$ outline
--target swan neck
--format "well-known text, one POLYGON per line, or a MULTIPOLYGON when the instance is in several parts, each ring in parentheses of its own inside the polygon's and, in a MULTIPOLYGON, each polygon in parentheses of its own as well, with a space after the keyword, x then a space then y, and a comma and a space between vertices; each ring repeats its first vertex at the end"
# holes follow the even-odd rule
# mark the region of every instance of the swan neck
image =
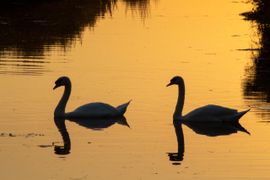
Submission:
POLYGON ((182 112, 184 104, 185 96, 185 87, 184 82, 178 85, 178 96, 177 103, 175 109, 174 115, 174 119, 181 118, 182 116, 182 112))
POLYGON ((71 83, 69 83, 65 85, 64 93, 63 94, 55 110, 54 115, 57 116, 63 116, 65 115, 65 111, 66 105, 70 95, 71 91, 71 83))

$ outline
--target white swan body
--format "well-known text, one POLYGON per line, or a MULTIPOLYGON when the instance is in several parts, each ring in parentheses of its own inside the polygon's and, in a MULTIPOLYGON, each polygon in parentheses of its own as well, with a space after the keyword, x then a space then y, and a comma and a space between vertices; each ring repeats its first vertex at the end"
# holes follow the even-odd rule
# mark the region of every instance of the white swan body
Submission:
POLYGON ((88 118, 102 118, 115 117, 119 117, 123 116, 130 102, 130 101, 117 107, 114 107, 108 104, 99 102, 91 103, 83 105, 71 112, 65 113, 65 108, 71 92, 71 82, 69 78, 65 76, 64 76, 62 77, 61 77, 56 80, 54 89, 59 88, 57 87, 64 86, 65 88, 64 93, 58 104, 55 109, 54 114, 55 117, 63 117, 67 119, 88 118))
POLYGON ((179 94, 178 95, 178 99, 173 117, 174 119, 178 119, 184 122, 192 121, 203 122, 238 122, 238 121, 243 115, 249 111, 249 109, 245 111, 238 112, 237 110, 229 108, 216 105, 208 105, 198 108, 183 116, 182 117, 182 112, 184 104, 185 92, 185 86, 183 78, 179 76, 175 76, 175 77, 171 79, 170 83, 166 86, 174 85, 174 84, 178 85, 178 90, 179 94))

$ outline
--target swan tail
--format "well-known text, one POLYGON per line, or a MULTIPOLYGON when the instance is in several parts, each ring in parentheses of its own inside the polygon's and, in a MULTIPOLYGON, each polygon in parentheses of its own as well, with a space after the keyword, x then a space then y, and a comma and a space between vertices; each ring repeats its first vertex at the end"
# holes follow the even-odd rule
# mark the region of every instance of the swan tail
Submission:
POLYGON ((248 112, 251 110, 249 109, 241 112, 239 112, 239 118, 240 118, 248 112))
POLYGON ((240 118, 244 115, 249 111, 251 110, 249 108, 248 110, 242 111, 238 113, 235 117, 235 120, 238 122, 240 118))
POLYGON ((244 115, 249 111, 251 110, 249 109, 244 111, 238 112, 234 115, 232 116, 228 116, 223 119, 223 122, 225 122, 238 123, 240 118, 244 115))
POLYGON ((128 101, 127 103, 117 106, 116 108, 121 114, 122 115, 126 112, 127 108, 131 101, 132 100, 128 101))

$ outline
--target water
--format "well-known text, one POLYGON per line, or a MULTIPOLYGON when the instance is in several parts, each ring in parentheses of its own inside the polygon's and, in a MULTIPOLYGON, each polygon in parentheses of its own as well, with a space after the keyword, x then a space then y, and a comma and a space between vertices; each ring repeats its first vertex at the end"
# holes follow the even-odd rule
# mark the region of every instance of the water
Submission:
POLYGON ((269 99, 269 71, 267 58, 267 26, 262 30, 256 21, 246 21, 240 14, 251 10, 254 5, 240 1, 206 1, 202 4, 195 1, 164 0, 116 1, 71 1, 63 0, 55 2, 49 1, 3 3, 0 7, 0 80, 1 84, 0 95, 0 140, 0 154, 1 162, 0 179, 170 179, 269 179, 270 152, 269 133, 270 108, 269 99), (184 114, 195 108, 209 103, 218 104, 242 110, 252 108, 241 120, 241 124, 251 135, 241 131, 214 136, 199 133, 185 125, 174 129, 172 116, 177 96, 177 87, 165 88, 166 85, 174 75, 182 75, 186 84, 186 97, 184 114), (54 81, 64 74, 71 78, 73 88, 67 107, 68 112, 85 103, 99 101, 117 105, 133 99, 125 115, 129 128, 125 123, 117 122, 106 128, 94 130, 69 121, 64 121, 67 130, 59 132, 54 122, 53 111, 63 92, 61 88, 53 91, 54 81), (61 147, 64 143, 60 132, 68 132, 70 139, 70 147, 66 153, 55 152, 55 147, 61 147))

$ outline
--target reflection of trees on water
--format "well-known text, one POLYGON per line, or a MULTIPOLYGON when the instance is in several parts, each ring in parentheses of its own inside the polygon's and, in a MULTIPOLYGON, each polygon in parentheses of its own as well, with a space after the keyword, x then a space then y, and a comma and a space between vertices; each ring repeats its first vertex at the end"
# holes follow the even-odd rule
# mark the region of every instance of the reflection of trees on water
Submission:
POLYGON ((251 1, 254 5, 254 9, 250 12, 243 13, 245 19, 249 20, 254 21, 257 28, 258 40, 258 47, 260 47, 253 52, 253 63, 247 70, 246 78, 243 84, 244 94, 247 99, 255 99, 261 103, 264 102, 270 102, 270 1, 266 0, 253 0, 251 1))
POLYGON ((135 9, 139 9, 140 10, 139 12, 141 17, 144 18, 148 16, 148 9, 150 2, 149 0, 135 0, 137 1, 131 0, 124 0, 128 7, 129 8, 133 10, 135 9))
POLYGON ((130 9, 136 8, 142 10, 142 14, 143 13, 148 10, 146 9, 149 7, 150 1, 148 0, 124 0, 124 1, 127 5, 128 6, 132 8, 130 9))
POLYGON ((250 12, 246 12, 241 14, 244 15, 247 20, 253 20, 261 24, 269 24, 270 20, 270 10, 269 12, 270 6, 270 1, 266 0, 250 0, 248 1, 254 5, 254 6, 253 10, 250 12))
POLYGON ((84 0, 72 1, 68 0, 52 1, 42 1, 34 2, 25 0, 23 3, 19 1, 12 1, 9 3, 6 2, 0 5, 0 37, 1 51, 12 49, 17 51, 21 56, 43 55, 44 49, 50 45, 56 44, 65 47, 70 45, 73 39, 79 38, 82 31, 85 26, 94 26, 98 18, 104 16, 106 13, 111 11, 114 1, 102 0, 104 1, 96 0, 84 0))
MULTIPOLYGON (((38 1, 30 0, 4 0, 0 2, 0 72, 5 66, 12 65, 16 67, 33 68, 37 68, 34 66, 44 66, 38 62, 43 62, 44 53, 48 52, 53 46, 62 47, 63 51, 69 48, 76 39, 80 39, 83 31, 85 27, 94 27, 97 21, 102 18, 107 14, 112 14, 113 10, 117 7, 116 4, 119 0, 59 0, 55 1, 51 0, 42 0, 38 1), (30 63, 26 63, 27 61, 14 62, 14 60, 7 62, 1 60, 7 56, 19 57, 23 59, 34 59, 34 61, 30 63), (39 59, 36 62, 35 59, 39 59)), ((145 6, 149 4, 148 0, 122 0, 129 6, 135 7, 145 6)), ((143 7, 141 10, 145 10, 143 7)))

